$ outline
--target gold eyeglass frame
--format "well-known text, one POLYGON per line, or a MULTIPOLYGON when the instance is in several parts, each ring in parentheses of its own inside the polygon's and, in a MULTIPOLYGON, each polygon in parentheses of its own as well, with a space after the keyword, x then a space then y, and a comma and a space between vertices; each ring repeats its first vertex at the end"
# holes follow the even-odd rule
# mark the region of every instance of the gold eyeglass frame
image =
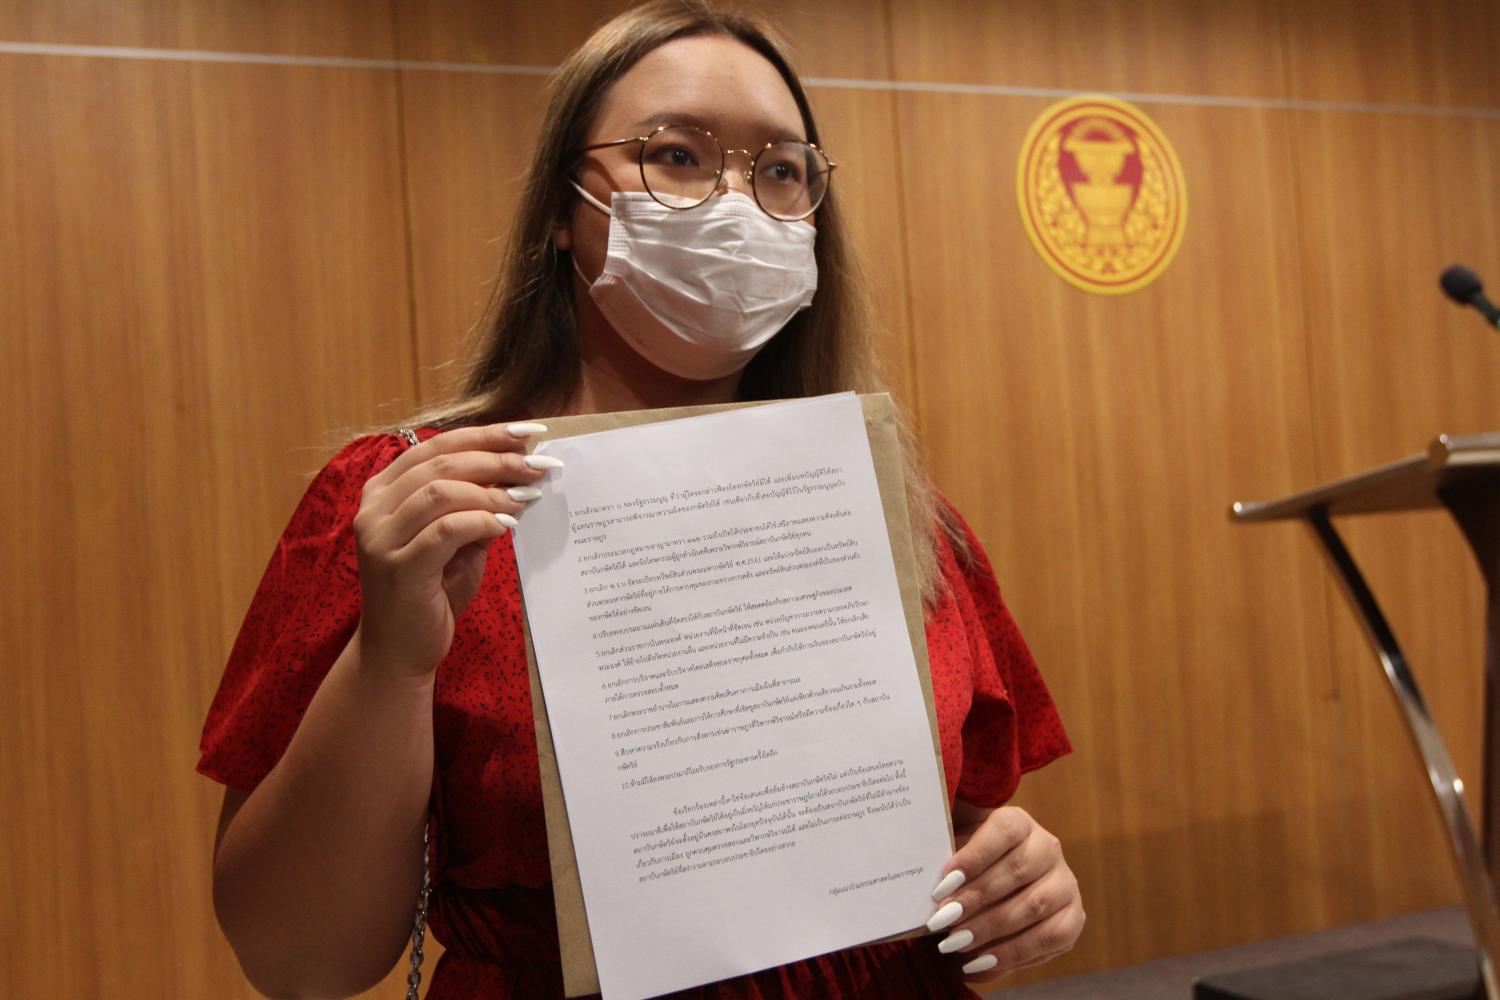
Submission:
POLYGON ((694 125, 667 123, 658 126, 646 135, 619 139, 584 146, 578 149, 579 159, 588 152, 639 142, 637 161, 643 188, 658 203, 675 210, 686 210, 700 206, 709 200, 724 178, 729 155, 737 153, 750 157, 750 168, 743 173, 757 205, 770 218, 783 222, 803 221, 813 215, 826 197, 832 182, 832 174, 838 165, 817 144, 797 139, 785 139, 769 142, 754 152, 747 149, 726 149, 720 139, 712 132, 694 125), (720 149, 721 159, 710 191, 705 197, 690 205, 674 205, 662 200, 651 188, 646 179, 644 164, 644 151, 648 143, 660 133, 671 128, 692 129, 706 135, 720 149), (756 165, 761 155, 778 145, 789 142, 809 146, 822 157, 827 166, 827 183, 818 200, 808 212, 795 218, 785 218, 772 214, 762 203, 754 180, 756 165))

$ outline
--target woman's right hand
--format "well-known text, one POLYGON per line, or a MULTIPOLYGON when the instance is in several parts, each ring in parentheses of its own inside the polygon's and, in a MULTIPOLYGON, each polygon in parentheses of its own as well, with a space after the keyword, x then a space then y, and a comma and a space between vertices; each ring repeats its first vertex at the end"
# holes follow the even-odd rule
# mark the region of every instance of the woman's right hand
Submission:
POLYGON ((510 423, 457 429, 437 435, 407 450, 365 484, 354 522, 362 597, 359 637, 361 662, 387 673, 407 677, 429 677, 451 647, 455 619, 477 592, 483 576, 489 545, 516 523, 513 518, 541 493, 533 487, 558 460, 522 453, 529 435, 546 431, 542 424, 510 423))

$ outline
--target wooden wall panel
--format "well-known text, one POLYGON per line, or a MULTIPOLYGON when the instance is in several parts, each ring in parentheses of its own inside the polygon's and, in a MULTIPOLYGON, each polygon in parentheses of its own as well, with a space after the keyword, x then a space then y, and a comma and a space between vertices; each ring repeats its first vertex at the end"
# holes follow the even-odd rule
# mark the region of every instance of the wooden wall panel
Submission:
POLYGON ((417 72, 402 72, 404 139, 400 153, 406 159, 416 344, 423 400, 442 397, 462 380, 461 360, 467 358, 501 261, 542 110, 543 77, 417 72))
POLYGON ((916 383, 912 377, 911 356, 914 349, 909 310, 907 248, 903 239, 907 206, 902 185, 896 123, 896 100, 894 94, 825 87, 811 89, 810 95, 826 147, 838 165, 833 179, 866 279, 874 311, 872 332, 891 391, 914 418, 916 383))
POLYGON ((1332 780, 1325 747, 1327 621, 1321 567, 1304 537, 1231 527, 1223 509, 1232 497, 1276 493, 1313 480, 1316 456, 1301 429, 1311 420, 1287 120, 1283 111, 1150 107, 1182 158, 1192 197, 1188 233, 1177 259, 1154 285, 1124 298, 1087 296, 1052 275, 1028 244, 1005 172, 1043 100, 907 94, 900 102, 907 191, 931 200, 931 212, 909 212, 912 304, 921 349, 914 364, 924 432, 937 480, 969 515, 989 550, 1078 744, 1077 756, 1024 783, 1020 799, 1061 835, 1086 887, 1092 921, 1081 948, 1045 976, 1320 925, 1325 902, 1346 889, 1325 868, 1343 848, 1330 834, 1341 819, 1320 793, 1332 780))
POLYGON ((1333 469, 1363 467, 1421 449, 1435 428, 1459 434, 1495 425, 1500 413, 1494 402, 1494 370, 1500 359, 1500 340, 1484 332, 1481 320, 1450 303, 1438 290, 1438 276, 1446 265, 1464 260, 1486 274, 1485 262, 1500 261, 1500 235, 1492 224, 1500 215, 1494 152, 1500 148, 1500 122, 1477 118, 1320 112, 1299 112, 1293 116, 1305 250, 1309 341, 1326 459, 1333 469))
MULTIPOLYGON (((1500 426, 1492 388, 1500 342, 1436 294, 1437 270, 1462 259, 1494 281, 1500 122, 1473 112, 1500 106, 1500 14, 1484 0, 1184 1, 772 3, 810 77, 1188 94, 1188 103, 1145 103, 1183 156, 1192 206, 1179 258, 1154 286, 1117 300, 1087 296, 1052 275, 1028 245, 1013 203, 1014 161, 1022 135, 1046 99, 817 86, 811 89, 873 287, 898 390, 921 419, 935 476, 981 533, 1079 747, 1077 755, 1024 782, 1020 801, 1061 834, 1084 885, 1091 926, 1074 956, 1021 978, 1041 978, 1458 900, 1434 810, 1383 681, 1310 542, 1297 527, 1231 528, 1227 501, 1269 496, 1414 451, 1433 433, 1500 426), (1286 110, 1285 100, 1433 105, 1438 114, 1286 110)), ((13 637, 15 722, 1 740, 0 809, 25 818, 0 864, 0 894, 28 902, 0 922, 0 932, 51 996, 250 996, 208 908, 209 848, 219 790, 191 773, 202 716, 255 581, 292 504, 341 428, 393 415, 415 395, 435 396, 491 281, 538 115, 542 77, 420 70, 362 71, 0 56, 0 384, 25 430, 13 452, 11 516, 0 530, 0 633, 13 637)), ((0 40, 548 66, 625 1, 258 4, 0 0, 0 40)), ((1348 522, 1347 533, 1392 617, 1462 771, 1478 788, 1480 586, 1457 532, 1438 513, 1348 522)), ((398 994, 400 968, 369 997, 398 994)))
POLYGON ((1063 0, 1044 4, 1026 0, 997 0, 975 4, 949 0, 923 3, 890 2, 895 80, 1244 97, 1280 97, 1285 86, 1280 46, 1267 43, 1279 37, 1280 11, 1270 0, 1223 3, 1212 0, 1141 0, 1131 3, 1112 3, 1105 0, 1063 0))
POLYGON ((323 455, 323 430, 373 419, 377 402, 410 397, 412 387, 392 76, 363 72, 0 56, 0 337, 3 395, 15 419, 0 545, 5 598, 0 604, 12 713, 0 736, 0 811, 9 818, 0 884, 9 900, 0 926, 11 968, 44 995, 63 997, 251 996, 214 922, 210 904, 210 851, 220 789, 193 773, 198 732, 235 630, 286 517, 323 455))
POLYGON ((782 31, 792 50, 796 69, 804 76, 861 79, 889 79, 895 41, 889 30, 889 18, 885 4, 872 4, 865 0, 827 0, 814 4, 799 0, 763 0, 752 6, 782 31))
POLYGON ((1500 23, 1491 0, 1438 0, 1424 3, 1407 0, 1320 0, 1316 3, 1280 0, 1281 14, 1285 25, 1289 96, 1299 99, 1438 106, 1495 108, 1500 105, 1500 67, 1493 55, 1500 47, 1500 23))
MULTIPOLYGON (((633 5, 627 0, 562 0, 542 6, 515 0, 456 0, 441 4, 422 0, 394 0, 400 58, 430 61, 554 67, 609 17, 633 5)), ((884 78, 889 72, 889 52, 883 8, 856 0, 828 0, 815 6, 787 0, 753 1, 739 6, 766 15, 784 31, 793 48, 797 70, 804 75, 859 78, 884 78)))
POLYGON ((393 58, 392 12, 386 5, 357 0, 305 0, 295 3, 266 2, 246 3, 239 0, 133 0, 124 3, 113 0, 0 0, 0 41, 58 44, 119 46, 374 59, 393 58))
MULTIPOLYGON (((1479 268, 1500 260, 1500 237, 1491 224, 1498 214, 1496 158, 1500 150, 1500 122, 1478 118, 1302 112, 1292 117, 1302 206, 1309 355, 1314 398, 1313 434, 1322 479, 1342 475, 1420 450, 1437 432, 1464 433, 1500 426, 1494 383, 1500 367, 1500 341, 1469 311, 1452 306, 1438 291, 1437 275, 1456 259, 1479 268), (1353 149, 1361 167, 1348 169, 1353 149)), ((1483 592, 1471 555, 1448 517, 1432 513, 1349 520, 1346 534, 1392 620, 1461 772, 1477 796, 1480 784, 1483 592)), ((1364 756, 1348 760, 1348 794, 1381 815, 1401 810, 1431 811, 1420 783, 1391 781, 1391 764, 1405 769, 1414 756, 1352 615, 1340 605, 1333 616, 1332 653, 1343 710, 1364 756)), ((1414 847, 1397 825, 1377 822, 1358 832, 1372 853, 1367 886, 1383 906, 1413 908, 1451 898, 1446 885, 1424 878, 1408 863, 1414 847)), ((1422 841, 1435 857, 1443 850, 1440 838, 1422 841)))
POLYGON ((632 5, 628 0, 562 0, 544 5, 527 3, 522 0, 453 0, 441 4, 420 0, 394 0, 397 46, 400 58, 429 61, 553 67, 559 63, 600 24, 632 5))

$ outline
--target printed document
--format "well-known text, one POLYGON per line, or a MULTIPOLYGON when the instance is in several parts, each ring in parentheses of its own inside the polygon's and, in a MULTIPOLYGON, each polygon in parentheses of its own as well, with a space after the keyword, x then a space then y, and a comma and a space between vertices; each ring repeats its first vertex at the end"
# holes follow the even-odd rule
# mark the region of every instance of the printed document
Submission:
POLYGON ((609 1000, 650 997, 834 951, 920 927, 934 909, 928 895, 951 851, 944 787, 900 593, 859 399, 845 394, 741 409, 546 441, 535 450, 563 460, 513 534, 524 597, 603 996, 609 1000))

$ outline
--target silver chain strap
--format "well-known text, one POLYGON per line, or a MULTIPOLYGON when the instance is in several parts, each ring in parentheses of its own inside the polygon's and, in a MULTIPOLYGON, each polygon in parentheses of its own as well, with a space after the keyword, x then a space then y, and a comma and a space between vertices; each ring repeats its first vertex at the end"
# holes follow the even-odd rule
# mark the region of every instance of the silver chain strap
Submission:
MULTIPOLYGON (((416 903, 411 936, 412 945, 409 958, 410 970, 407 976, 407 1000, 418 1000, 426 927, 427 910, 431 890, 429 861, 430 819, 424 824, 422 856, 422 880, 416 903)), ((416 446, 420 441, 412 428, 401 428, 396 431, 408 448, 416 446)))
POLYGON ((409 958, 410 970, 407 976, 407 1000, 418 1000, 418 992, 421 979, 421 967, 423 960, 423 946, 425 937, 428 903, 431 889, 428 852, 430 820, 424 826, 422 861, 422 882, 417 899, 412 929, 412 946, 409 958))

